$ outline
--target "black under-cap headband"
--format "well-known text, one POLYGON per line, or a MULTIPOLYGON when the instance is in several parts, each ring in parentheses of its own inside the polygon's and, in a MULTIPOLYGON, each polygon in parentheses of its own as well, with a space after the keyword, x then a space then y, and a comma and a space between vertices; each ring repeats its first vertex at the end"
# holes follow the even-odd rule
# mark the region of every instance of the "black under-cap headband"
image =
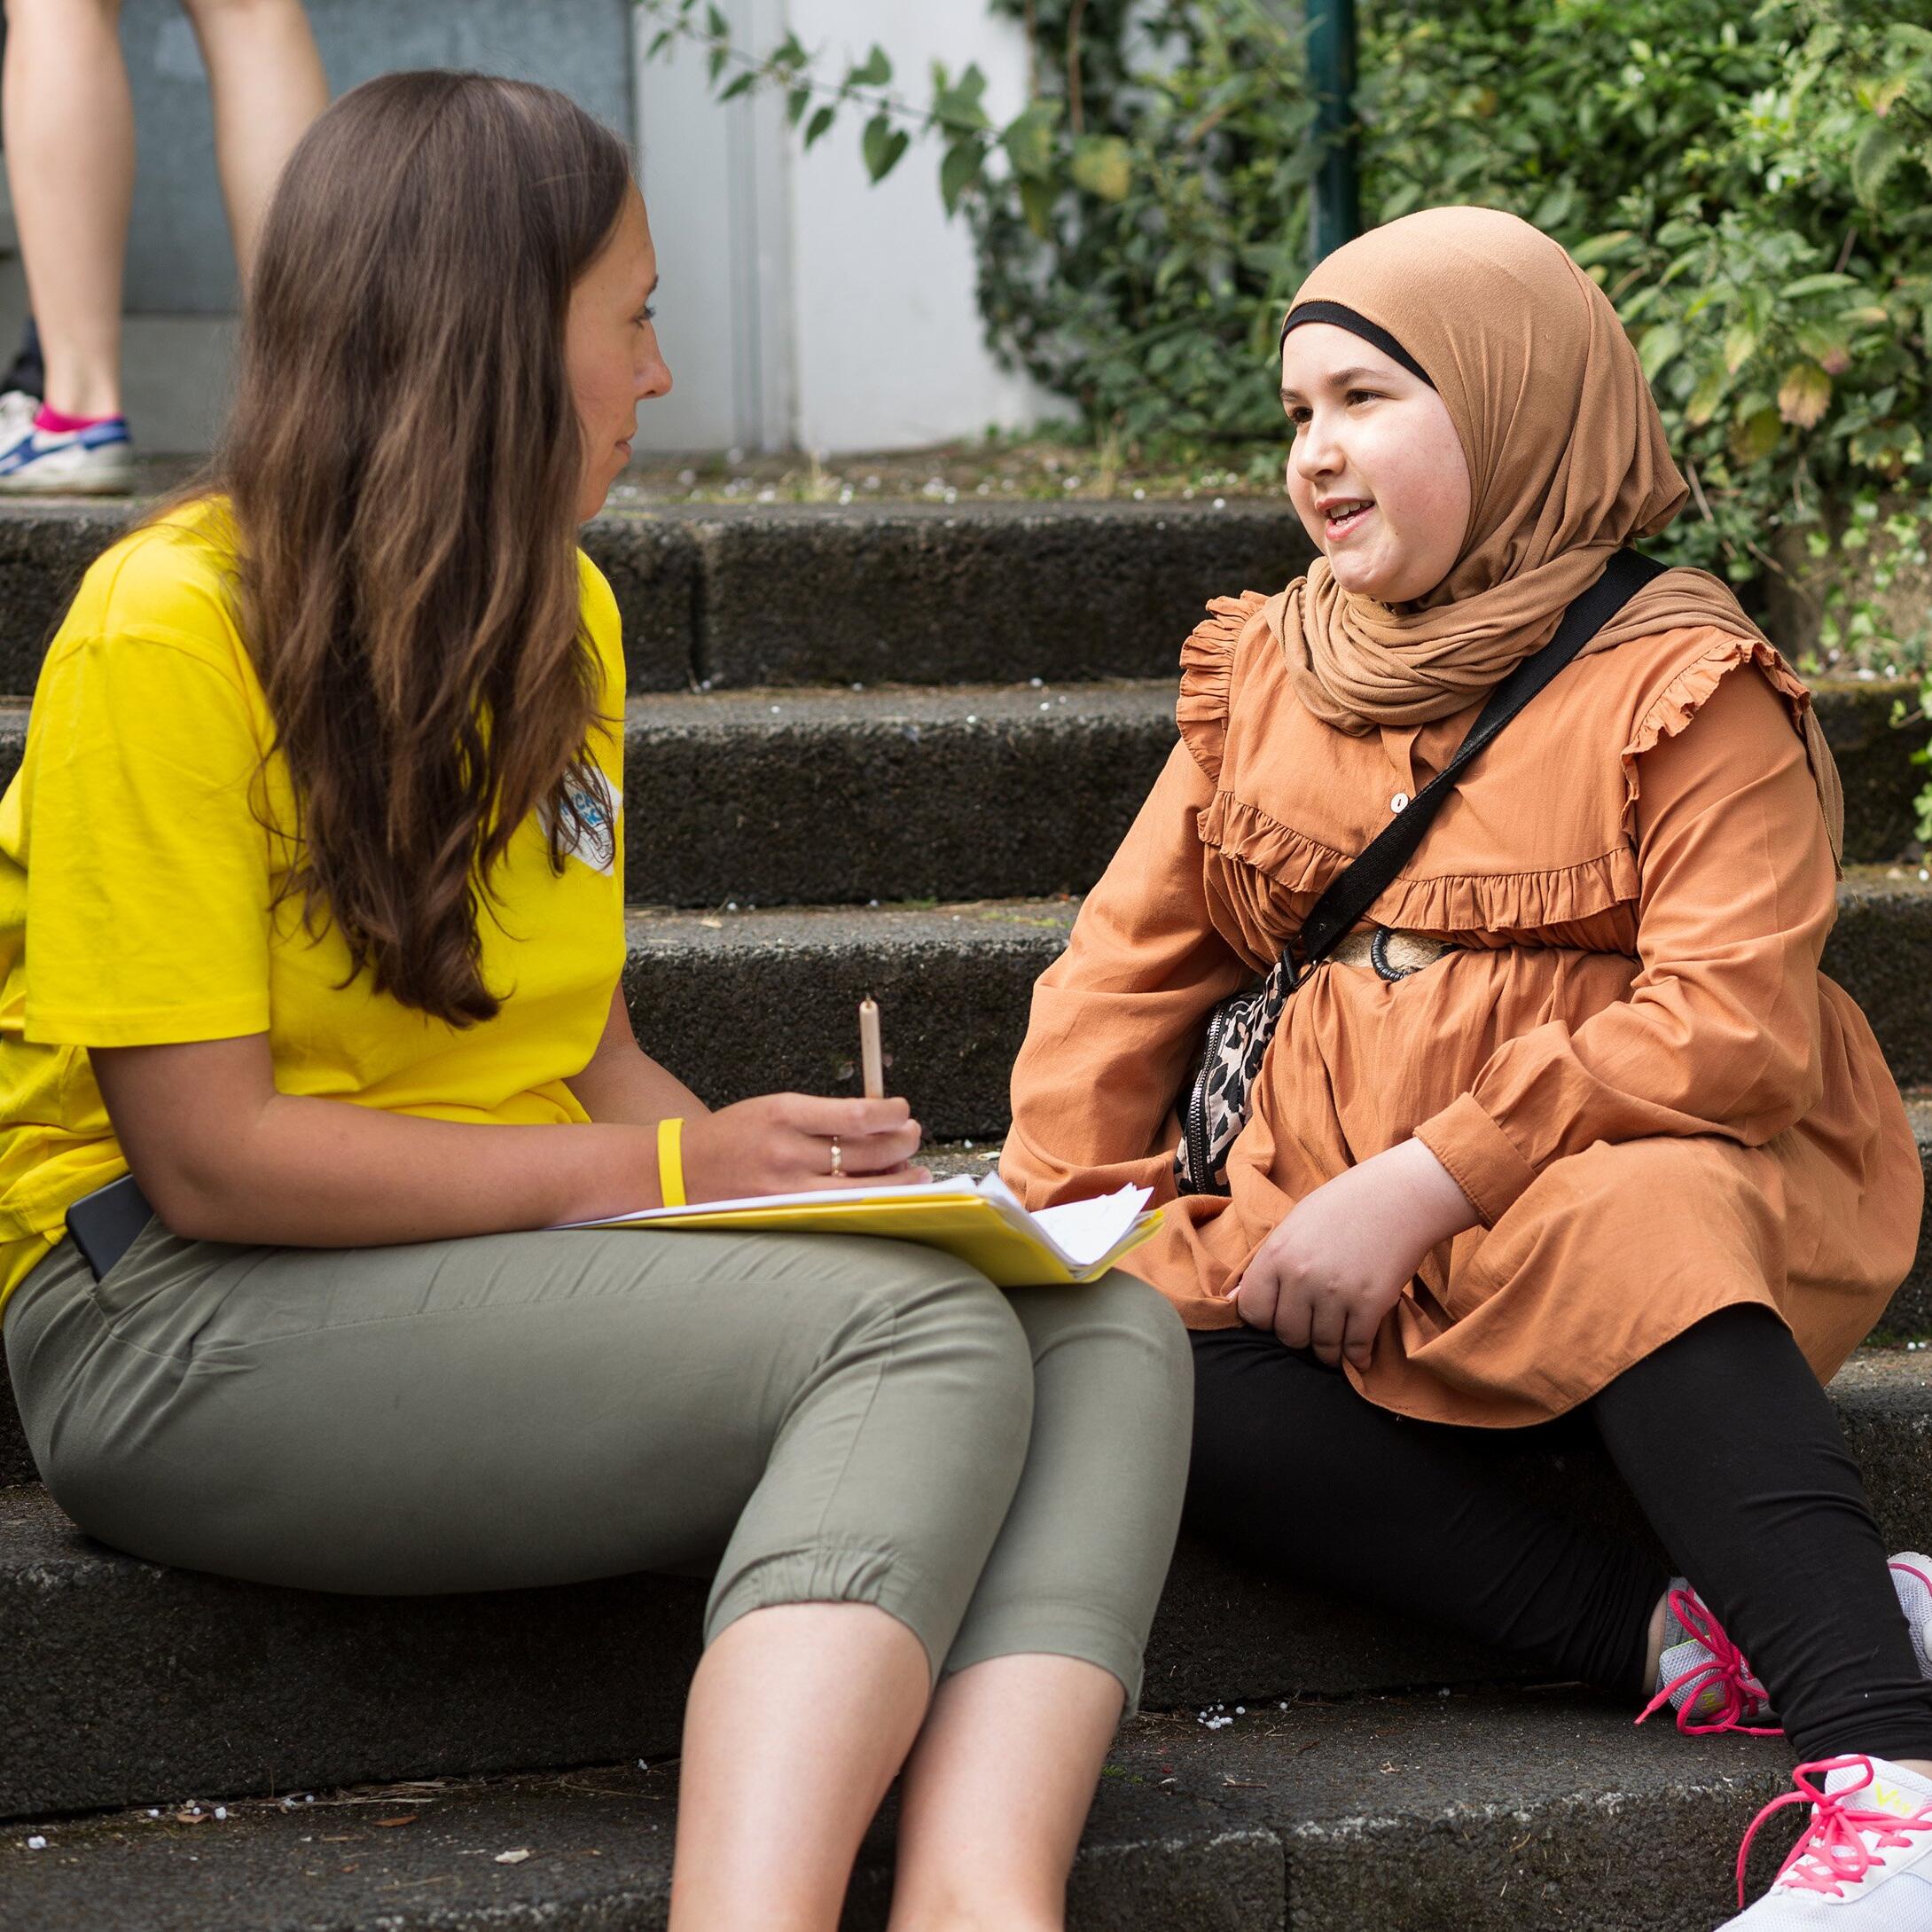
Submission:
POLYGON ((1344 305, 1321 300, 1296 304, 1285 319, 1277 351, 1291 330, 1306 324, 1323 323, 1336 325, 1354 333, 1396 361, 1433 389, 1436 387, 1428 374, 1396 339, 1377 325, 1344 305))

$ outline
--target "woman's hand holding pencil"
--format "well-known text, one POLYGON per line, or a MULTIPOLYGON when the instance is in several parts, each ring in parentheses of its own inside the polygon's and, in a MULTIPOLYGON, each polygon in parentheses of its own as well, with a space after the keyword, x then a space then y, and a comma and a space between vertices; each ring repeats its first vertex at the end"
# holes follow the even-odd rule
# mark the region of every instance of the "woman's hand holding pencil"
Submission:
POLYGON ((691 1202, 869 1185, 906 1185, 930 1180, 928 1169, 912 1164, 923 1133, 904 1099, 841 1099, 791 1093, 759 1096, 687 1122, 683 1140, 685 1193, 691 1202))
POLYGON ((684 1132, 683 1169, 686 1198, 692 1201, 852 1187, 919 1184, 931 1179, 929 1169, 913 1163, 923 1133, 903 1098, 885 1098, 878 1007, 868 998, 860 1008, 861 1055, 865 1098, 842 1099, 790 1093, 761 1096, 686 1122, 684 1132))

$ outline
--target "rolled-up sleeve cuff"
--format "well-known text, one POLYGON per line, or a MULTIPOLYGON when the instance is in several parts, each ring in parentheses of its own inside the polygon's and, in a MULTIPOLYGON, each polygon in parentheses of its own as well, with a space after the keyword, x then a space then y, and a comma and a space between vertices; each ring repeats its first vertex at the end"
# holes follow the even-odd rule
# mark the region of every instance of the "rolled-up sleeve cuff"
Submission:
POLYGON ((1536 1171, 1497 1121, 1472 1095, 1464 1094, 1418 1128, 1415 1136, 1435 1154, 1467 1196, 1486 1225, 1492 1226, 1536 1177, 1536 1171))

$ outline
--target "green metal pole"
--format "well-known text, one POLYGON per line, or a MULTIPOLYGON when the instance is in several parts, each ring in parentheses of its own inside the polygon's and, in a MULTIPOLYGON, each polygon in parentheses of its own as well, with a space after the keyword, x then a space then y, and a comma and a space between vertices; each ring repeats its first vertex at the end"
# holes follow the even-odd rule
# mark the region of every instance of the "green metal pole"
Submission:
POLYGON ((1308 53, 1310 78, 1317 101, 1316 134, 1323 153, 1312 199, 1312 262, 1317 262, 1361 232, 1358 164, 1354 127, 1354 99, 1357 71, 1357 28, 1355 0, 1308 0, 1308 53))

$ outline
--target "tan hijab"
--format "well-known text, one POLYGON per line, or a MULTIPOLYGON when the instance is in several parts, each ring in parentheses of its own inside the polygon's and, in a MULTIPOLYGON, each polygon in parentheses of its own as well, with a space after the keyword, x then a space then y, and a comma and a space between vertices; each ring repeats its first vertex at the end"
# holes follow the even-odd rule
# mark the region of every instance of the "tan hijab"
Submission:
MULTIPOLYGON (((1688 496, 1634 350, 1609 301, 1559 245, 1514 215, 1472 207, 1420 211, 1376 229, 1326 257, 1303 283, 1294 301, 1340 303, 1395 339, 1435 386, 1451 418, 1470 469, 1473 506, 1463 548, 1447 579, 1413 606, 1399 610, 1341 590, 1323 558, 1275 604, 1274 615, 1296 692, 1316 716, 1351 734, 1432 721, 1465 709, 1553 636, 1565 607, 1598 575, 1613 551, 1666 528, 1688 496)), ((1740 637, 1762 638, 1725 584, 1702 570, 1673 569, 1647 584, 1584 649, 1587 653, 1684 626, 1706 625, 1740 637)), ((1813 712, 1804 713, 1804 738, 1835 854, 1842 851, 1843 809, 1838 773, 1813 712)))

